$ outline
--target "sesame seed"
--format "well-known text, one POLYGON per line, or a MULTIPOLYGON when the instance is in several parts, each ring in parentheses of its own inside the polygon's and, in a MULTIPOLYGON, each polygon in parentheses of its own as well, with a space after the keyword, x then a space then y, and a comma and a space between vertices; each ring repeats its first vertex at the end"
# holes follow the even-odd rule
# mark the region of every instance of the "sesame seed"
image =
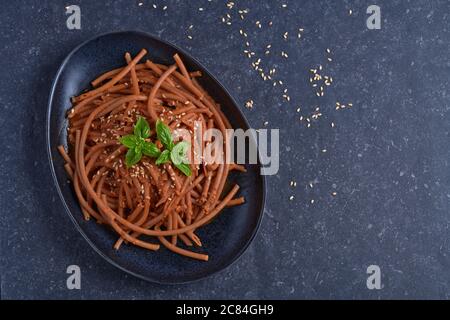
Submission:
POLYGON ((290 201, 294 200, 294 196, 290 196, 289 199, 290 201))

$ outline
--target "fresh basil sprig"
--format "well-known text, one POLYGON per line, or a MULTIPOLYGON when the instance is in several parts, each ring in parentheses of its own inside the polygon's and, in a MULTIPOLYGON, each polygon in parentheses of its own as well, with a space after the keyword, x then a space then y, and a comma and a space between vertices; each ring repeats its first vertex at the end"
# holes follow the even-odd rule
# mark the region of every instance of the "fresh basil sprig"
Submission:
POLYGON ((188 163, 187 152, 189 147, 189 143, 185 141, 181 141, 176 144, 173 143, 172 134, 170 128, 161 121, 157 119, 156 126, 156 131, 158 139, 166 149, 161 153, 156 161, 157 165, 169 162, 170 160, 184 175, 189 176, 192 174, 191 169, 188 163))
POLYGON ((187 154, 189 143, 185 141, 181 141, 176 144, 173 141, 172 134, 170 128, 161 121, 157 119, 156 128, 157 137, 165 149, 161 152, 154 143, 146 141, 150 136, 151 133, 149 125, 145 118, 139 117, 134 127, 134 134, 127 135, 120 138, 121 143, 128 148, 125 158, 126 167, 130 167, 139 162, 144 154, 145 155, 153 158, 157 158, 155 162, 157 166, 163 164, 170 162, 184 174, 189 177, 192 174, 191 169, 188 163, 187 154))
POLYGON ((125 162, 127 167, 131 167, 132 166, 140 161, 143 155, 155 158, 159 157, 161 153, 155 144, 151 142, 145 141, 145 139, 149 138, 151 133, 149 125, 145 118, 139 117, 134 127, 134 134, 132 134, 121 137, 119 141, 128 148, 125 158, 125 162))

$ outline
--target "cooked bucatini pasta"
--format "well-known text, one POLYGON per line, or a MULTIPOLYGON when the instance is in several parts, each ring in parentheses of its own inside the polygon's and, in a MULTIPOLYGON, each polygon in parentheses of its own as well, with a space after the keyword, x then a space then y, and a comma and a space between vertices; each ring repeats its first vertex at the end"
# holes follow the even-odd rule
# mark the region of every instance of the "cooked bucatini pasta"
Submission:
MULTIPOLYGON (((175 63, 169 66, 158 64, 151 61, 140 62, 147 52, 144 48, 133 59, 129 53, 125 53, 125 66, 105 73, 92 81, 93 88, 72 99, 73 106, 68 113, 68 151, 62 146, 57 147, 64 159, 66 172, 71 180, 85 219, 94 219, 99 223, 109 226, 119 236, 113 248, 119 249, 122 244, 131 244, 150 250, 158 250, 161 244, 173 252, 196 259, 207 261, 208 255, 192 251, 193 246, 201 247, 202 243, 195 231, 216 217, 226 207, 239 205, 245 202, 243 197, 234 198, 240 186, 235 185, 223 196, 226 180, 231 170, 245 172, 245 166, 225 163, 186 162, 176 163, 173 153, 177 151, 183 156, 195 157, 193 148, 184 149, 184 142, 192 146, 195 138, 172 138, 163 135, 171 130, 185 129, 192 133, 195 125, 199 124, 205 129, 216 128, 226 137, 226 130, 232 127, 218 105, 199 84, 195 78, 202 76, 200 72, 189 72, 178 55, 173 56, 175 63)), ((224 140, 220 151, 225 159, 229 144, 228 138, 224 140)), ((200 143, 205 146, 212 142, 209 136, 200 143)))

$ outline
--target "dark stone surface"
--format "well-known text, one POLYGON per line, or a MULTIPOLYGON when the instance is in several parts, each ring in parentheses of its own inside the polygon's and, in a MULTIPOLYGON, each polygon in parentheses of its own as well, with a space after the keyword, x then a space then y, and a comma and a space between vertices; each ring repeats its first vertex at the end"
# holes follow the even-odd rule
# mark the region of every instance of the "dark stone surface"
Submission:
POLYGON ((0 126, 2 143, 1 182, 1 298, 171 298, 450 298, 450 168, 449 163, 450 85, 450 5, 448 1, 376 1, 381 8, 382 20, 381 30, 367 30, 366 9, 373 1, 332 2, 318 1, 238 1, 230 11, 222 1, 141 1, 122 1, 109 2, 14 1, 4 3, 0 12, 2 46, 0 100, 1 111, 0 126), (253 127, 258 128, 268 121, 267 127, 281 129, 281 162, 279 174, 268 178, 268 196, 265 216, 259 234, 249 249, 238 262, 220 274, 193 284, 178 286, 153 285, 131 277, 109 265, 92 250, 74 228, 58 199, 50 174, 45 145, 45 117, 50 84, 61 61, 75 45, 99 33, 129 29, 139 29, 156 35, 186 49, 217 76, 240 103, 253 127), (271 81, 264 82, 250 66, 250 61, 243 53, 245 42, 238 29, 246 30, 251 47, 262 60, 261 65, 277 67, 275 78, 284 82, 274 88, 271 81), (335 79, 323 97, 317 98, 308 81, 310 68, 324 64, 324 72, 335 79), (64 5, 80 4, 82 15, 82 30, 67 30, 64 5), (82 271, 82 289, 69 291, 66 287, 66 266, 78 264, 82 271), (380 265, 383 289, 369 291, 366 286, 366 267, 372 264, 380 265), (309 128, 298 118, 312 113, 317 105, 324 115, 309 128), (335 111, 335 101, 354 103, 352 108, 335 111), (227 12, 233 16, 230 27, 220 21, 227 12), (237 9, 251 9, 244 20, 239 19, 237 9), (282 99, 283 88, 289 89, 290 104, 282 99), (254 99, 253 111, 243 107, 248 99, 254 99), (326 48, 331 48, 333 61, 326 62, 326 48), (299 27, 304 28, 302 39, 295 38, 299 27), (268 43, 273 45, 269 55, 263 55, 268 43), (297 182, 296 189, 289 186, 291 179, 297 182), (287 30, 290 35, 286 42, 282 36, 287 30), (281 57, 282 49, 288 53, 288 59, 281 57), (261 30, 254 24, 261 20, 261 30))

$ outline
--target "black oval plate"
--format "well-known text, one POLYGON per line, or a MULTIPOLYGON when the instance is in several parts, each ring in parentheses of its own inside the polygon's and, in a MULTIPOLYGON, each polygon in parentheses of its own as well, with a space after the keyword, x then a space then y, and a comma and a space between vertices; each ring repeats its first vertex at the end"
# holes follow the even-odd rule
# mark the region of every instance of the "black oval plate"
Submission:
POLYGON ((128 31, 101 35, 85 42, 73 50, 64 61, 58 71, 52 86, 49 102, 47 118, 47 144, 52 174, 59 194, 68 214, 82 235, 99 254, 113 265, 133 275, 149 281, 160 283, 183 283, 203 278, 222 270, 236 260, 247 248, 257 232, 262 216, 265 197, 265 178, 260 173, 260 165, 247 165, 247 173, 233 173, 228 180, 237 183, 241 186, 239 194, 245 196, 246 204, 225 209, 214 221, 196 231, 204 244, 202 250, 211 256, 208 262, 197 261, 173 253, 164 248, 154 252, 132 246, 123 245, 119 251, 112 249, 118 235, 92 221, 84 221, 77 199, 63 167, 64 163, 57 150, 58 145, 67 145, 66 136, 67 121, 64 115, 71 105, 70 97, 77 95, 83 90, 90 87, 90 81, 104 72, 124 65, 124 53, 128 51, 134 56, 140 49, 145 48, 149 51, 147 57, 154 61, 166 64, 174 63, 172 57, 175 53, 179 53, 189 70, 200 70, 203 74, 199 81, 222 107, 223 111, 234 128, 248 129, 249 125, 233 99, 224 87, 198 62, 184 51, 169 43, 142 32, 128 31))

